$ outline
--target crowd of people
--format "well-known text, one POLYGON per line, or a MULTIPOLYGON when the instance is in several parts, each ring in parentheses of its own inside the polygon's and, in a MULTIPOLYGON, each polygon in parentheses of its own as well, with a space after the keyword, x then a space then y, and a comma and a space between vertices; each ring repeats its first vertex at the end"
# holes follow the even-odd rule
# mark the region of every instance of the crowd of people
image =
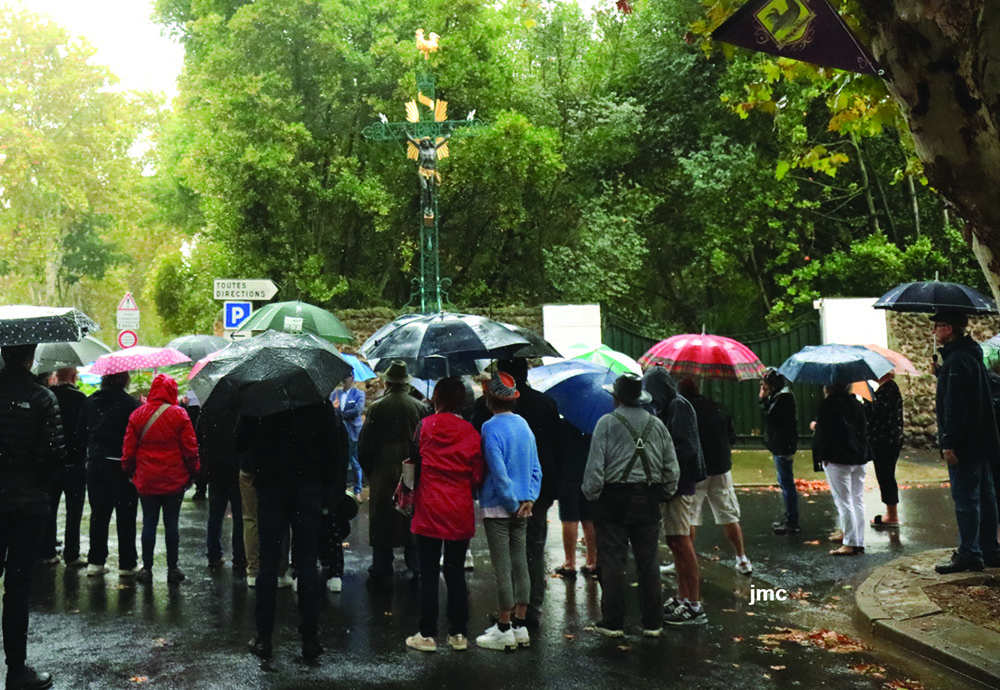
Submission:
MULTIPOLYGON (((256 589, 256 633, 248 649, 261 658, 271 657, 277 588, 291 585, 297 589, 304 659, 322 655, 319 618, 322 591, 341 592, 344 572, 343 544, 362 499, 362 478, 367 479, 371 560, 366 584, 378 588, 397 576, 394 551, 402 549, 405 576, 418 591, 420 616, 405 646, 422 652, 438 649, 439 577, 446 585, 447 644, 454 650, 469 649, 469 599, 465 573, 478 517, 487 541, 497 594, 494 625, 474 638, 479 648, 503 651, 531 645, 530 629, 542 620, 548 569, 545 559, 548 511, 558 500, 565 559, 553 572, 565 578, 594 576, 601 585, 601 616, 592 629, 610 638, 625 636, 628 551, 634 556, 642 635, 657 638, 663 627, 706 624, 694 538, 708 506, 734 550, 734 568, 748 576, 754 571, 744 547, 732 471, 733 418, 723 406, 705 397, 691 378, 677 382, 662 366, 620 376, 607 390, 615 406, 588 435, 562 419, 553 398, 528 386, 525 359, 500 360, 478 399, 461 378, 441 378, 428 402, 414 394, 405 362, 394 362, 383 375, 385 394, 370 404, 350 376, 324 402, 253 418, 220 405, 183 406, 174 379, 158 374, 141 402, 128 393, 128 373, 106 375, 90 398, 76 388, 73 368, 60 369, 45 387, 30 373, 35 346, 19 345, 0 349, 6 367, 0 373, 0 544, 5 582, 3 624, 9 688, 47 688, 53 679, 25 665, 31 568, 60 562, 56 514, 65 495, 65 530, 61 560, 95 578, 108 574, 110 520, 115 517, 119 577, 150 585, 154 580, 157 529, 163 514, 167 583, 180 584, 178 516, 185 491, 198 480, 207 483, 209 504, 205 556, 210 568, 224 564, 222 529, 227 510, 233 513, 231 556, 234 573, 256 589), (399 503, 404 460, 413 467, 411 510, 399 503), (89 553, 81 554, 80 531, 85 500, 90 504, 89 553), (662 601, 661 569, 676 574, 676 595, 662 601), (661 534, 674 559, 662 568, 657 557, 661 534), (579 525, 583 526, 586 561, 577 569, 579 525), (142 506, 141 550, 136 548, 137 511, 142 506)), ((990 383, 978 345, 965 334, 967 319, 962 314, 940 313, 932 317, 943 359, 938 376, 937 407, 940 443, 950 476, 961 543, 941 573, 1000 565, 994 469, 1000 450, 990 383)), ((866 526, 862 494, 867 463, 873 460, 885 511, 870 522, 880 530, 899 527, 899 496, 894 471, 902 443, 902 400, 889 373, 863 406, 845 385, 828 386, 813 423, 813 469, 825 472, 838 513, 832 556, 863 555, 866 526)), ((794 396, 781 373, 768 369, 759 387, 765 445, 773 455, 785 513, 772 527, 777 535, 801 530, 793 463, 800 440, 794 396)))

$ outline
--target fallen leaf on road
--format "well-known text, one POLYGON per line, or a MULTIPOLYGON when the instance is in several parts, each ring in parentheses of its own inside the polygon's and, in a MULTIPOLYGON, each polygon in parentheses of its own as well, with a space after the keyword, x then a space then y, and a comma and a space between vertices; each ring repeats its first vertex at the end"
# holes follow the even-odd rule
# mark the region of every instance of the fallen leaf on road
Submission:
POLYGON ((148 681, 148 677, 144 676, 136 676, 130 678, 130 682, 136 683, 138 684, 140 683, 144 683, 148 681))
POLYGON ((620 651, 627 652, 631 651, 631 647, 627 645, 619 645, 618 648, 620 651))
POLYGON ((568 640, 573 640, 575 639, 575 635, 573 634, 564 634, 564 638, 568 640))
POLYGON ((166 647, 171 644, 164 638, 157 638, 152 641, 153 646, 160 647, 166 647))
POLYGON ((745 638, 742 636, 737 635, 732 637, 732 641, 735 642, 743 642, 745 638))
POLYGON ((818 545, 820 544, 820 540, 815 540, 802 542, 806 545, 818 545))
POLYGON ((781 665, 773 665, 769 667, 771 670, 776 671, 785 670, 787 666, 781 665))
POLYGON ((914 680, 907 679, 905 680, 897 680, 886 683, 883 687, 889 690, 924 690, 924 686, 921 682, 914 680))
POLYGON ((848 668, 853 672, 865 675, 870 675, 877 678, 882 678, 886 669, 875 664, 867 663, 850 665, 848 668))

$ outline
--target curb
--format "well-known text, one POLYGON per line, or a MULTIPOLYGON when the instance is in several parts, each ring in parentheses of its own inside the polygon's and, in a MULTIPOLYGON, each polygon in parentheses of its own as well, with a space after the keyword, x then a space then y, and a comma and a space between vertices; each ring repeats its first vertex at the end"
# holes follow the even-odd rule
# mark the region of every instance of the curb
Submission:
POLYGON ((995 569, 978 573, 960 573, 941 575, 934 571, 934 564, 948 559, 952 549, 941 549, 900 558, 874 570, 856 592, 857 619, 862 628, 868 631, 875 642, 884 642, 907 649, 991 687, 1000 687, 1000 634, 946 613, 923 592, 925 587, 945 583, 979 584, 997 574, 995 569))

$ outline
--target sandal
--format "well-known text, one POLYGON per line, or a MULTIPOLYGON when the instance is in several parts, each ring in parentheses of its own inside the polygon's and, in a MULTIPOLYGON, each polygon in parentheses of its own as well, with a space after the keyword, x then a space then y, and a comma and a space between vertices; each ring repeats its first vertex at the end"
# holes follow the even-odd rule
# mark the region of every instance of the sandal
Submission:
POLYGON ((577 574, 576 568, 571 568, 564 566, 560 566, 554 570, 554 573, 564 578, 575 578, 577 574))
POLYGON ((597 574, 597 566, 592 567, 586 565, 580 568, 580 573, 586 577, 595 577, 597 574))
POLYGON ((880 514, 874 517, 871 522, 871 526, 875 528, 898 528, 901 524, 897 521, 893 522, 889 522, 884 520, 882 515, 880 514))
POLYGON ((835 530, 828 535, 828 540, 835 543, 842 543, 844 538, 843 530, 835 530))
POLYGON ((865 554, 865 548, 860 546, 846 546, 846 545, 833 550, 829 551, 829 555, 834 556, 853 556, 865 554))

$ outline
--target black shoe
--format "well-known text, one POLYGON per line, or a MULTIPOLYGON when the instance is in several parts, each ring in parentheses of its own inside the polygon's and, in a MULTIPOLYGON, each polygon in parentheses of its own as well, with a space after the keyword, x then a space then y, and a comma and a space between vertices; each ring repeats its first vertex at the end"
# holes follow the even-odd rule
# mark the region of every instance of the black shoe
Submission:
POLYGON ((780 520, 772 524, 773 533, 777 535, 794 534, 799 533, 801 530, 798 521, 790 521, 786 516, 780 520))
POLYGON ((983 559, 985 567, 992 568, 1000 568, 1000 554, 990 556, 985 556, 985 554, 983 559))
POLYGON ((251 640, 248 646, 250 652, 256 656, 263 659, 270 658, 272 654, 272 643, 270 638, 256 637, 251 640))
POLYGON ((24 666, 21 670, 16 672, 8 671, 6 683, 7 690, 44 690, 53 686, 53 682, 52 676, 48 673, 39 673, 29 666, 24 666))
POLYGON ((167 579, 168 583, 179 583, 185 580, 186 578, 185 574, 178 568, 173 568, 168 570, 167 579))
POLYGON ((153 575, 151 570, 144 567, 136 573, 136 581, 147 584, 152 583, 153 579, 153 575))
POLYGON ((323 653, 324 649, 319 640, 318 636, 311 636, 307 637, 304 637, 302 643, 302 653, 304 660, 309 661, 315 660, 317 658, 323 653))
POLYGON ((206 500, 207 496, 205 491, 200 490, 196 490, 196 491, 193 495, 191 500, 196 501, 201 501, 206 500))
POLYGON ((935 566, 935 571, 940 574, 948 574, 967 571, 972 572, 982 571, 984 567, 983 559, 963 554, 958 551, 954 551, 949 562, 939 564, 935 566))

